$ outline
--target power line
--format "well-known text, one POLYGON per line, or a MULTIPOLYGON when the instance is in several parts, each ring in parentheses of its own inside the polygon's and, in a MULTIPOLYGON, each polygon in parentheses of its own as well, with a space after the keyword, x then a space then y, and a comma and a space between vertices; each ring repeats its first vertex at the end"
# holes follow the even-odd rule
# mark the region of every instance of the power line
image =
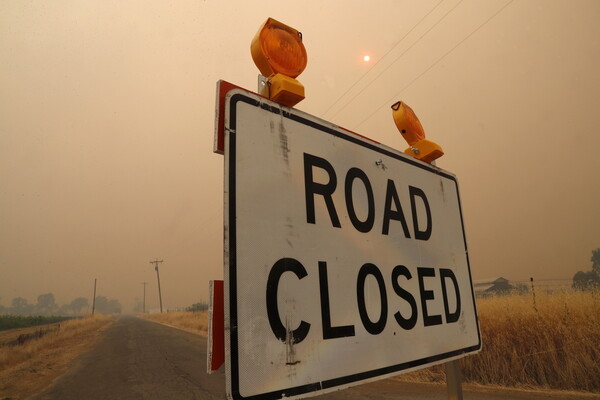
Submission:
POLYGON ((453 47, 439 58, 425 70, 406 85, 398 92, 369 115, 351 129, 356 129, 369 119, 383 107, 389 104, 401 94, 405 90, 413 84, 424 75, 455 50, 463 43, 467 40, 484 26, 490 22, 494 18, 502 12, 507 6, 511 4, 514 0, 510 0, 502 7, 459 42, 453 47))
POLYGON ((428 29, 414 42, 406 49, 391 63, 384 69, 374 78, 373 78, 369 84, 364 87, 353 96, 335 113, 330 117, 333 118, 337 115, 353 101, 357 97, 361 94, 377 80, 384 73, 388 70, 419 42, 438 25, 453 11, 461 4, 463 0, 460 0, 437 21, 428 29))
POLYGON ((329 112, 332 108, 362 80, 368 74, 393 50, 402 43, 407 36, 426 18, 445 0, 440 0, 437 4, 416 23, 404 36, 383 55, 378 61, 357 80, 341 95, 321 114, 323 116, 329 112))

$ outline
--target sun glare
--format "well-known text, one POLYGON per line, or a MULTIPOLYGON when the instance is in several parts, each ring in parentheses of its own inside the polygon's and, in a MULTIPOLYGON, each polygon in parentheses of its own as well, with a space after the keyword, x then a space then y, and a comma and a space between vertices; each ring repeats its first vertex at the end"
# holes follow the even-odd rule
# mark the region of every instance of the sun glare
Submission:
POLYGON ((365 62, 369 62, 371 58, 369 55, 365 55, 364 57, 363 55, 363 61, 365 62))

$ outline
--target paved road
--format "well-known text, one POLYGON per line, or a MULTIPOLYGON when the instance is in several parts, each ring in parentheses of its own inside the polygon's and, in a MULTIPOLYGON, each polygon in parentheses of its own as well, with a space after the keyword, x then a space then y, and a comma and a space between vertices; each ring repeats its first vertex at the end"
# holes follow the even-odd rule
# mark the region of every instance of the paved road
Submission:
MULTIPOLYGON (((206 339, 189 333, 132 317, 123 317, 113 324, 104 338, 94 350, 80 358, 66 375, 57 380, 55 384, 32 398, 36 400, 55 399, 65 400, 148 399, 174 400, 183 399, 200 399, 204 400, 225 399, 225 377, 222 372, 211 375, 206 374, 206 339)), ((392 380, 385 380, 317 397, 326 400, 447 400, 445 385, 403 383, 392 380)), ((593 396, 540 393, 527 393, 515 391, 466 388, 464 400, 522 400, 527 399, 544 400, 557 399, 580 400, 600 399, 600 396, 593 396)))
POLYGON ((105 336, 95 349, 81 358, 70 371, 58 380, 55 385, 38 395, 33 399, 88 400, 131 399, 165 400, 188 399, 224 400, 224 374, 206 375, 206 339, 199 336, 133 317, 122 317, 107 330, 105 336))

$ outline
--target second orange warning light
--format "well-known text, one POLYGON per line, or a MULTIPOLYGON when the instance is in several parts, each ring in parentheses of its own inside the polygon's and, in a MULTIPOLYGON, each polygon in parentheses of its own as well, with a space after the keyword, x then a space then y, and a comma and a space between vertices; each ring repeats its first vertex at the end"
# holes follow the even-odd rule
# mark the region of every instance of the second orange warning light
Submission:
POLYGON ((419 160, 429 163, 444 155, 442 148, 437 144, 431 141, 425 139, 425 132, 418 118, 412 109, 403 102, 399 101, 392 105, 393 118, 397 128, 410 146, 404 152, 419 160))

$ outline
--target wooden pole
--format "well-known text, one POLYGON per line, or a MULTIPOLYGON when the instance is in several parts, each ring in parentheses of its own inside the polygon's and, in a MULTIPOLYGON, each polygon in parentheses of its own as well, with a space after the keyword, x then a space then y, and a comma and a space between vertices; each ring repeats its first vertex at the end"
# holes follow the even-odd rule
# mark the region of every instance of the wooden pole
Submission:
POLYGON ((146 286, 147 282, 143 282, 143 313, 146 313, 146 286))
POLYGON ((92 315, 94 315, 95 309, 96 292, 96 288, 97 278, 95 278, 94 281, 93 302, 92 311, 92 315))
POLYGON ((163 312, 162 301, 161 289, 160 284, 159 269, 158 264, 163 262, 163 260, 161 260, 155 259, 154 261, 150 261, 150 263, 155 265, 156 274, 157 274, 158 289, 159 295, 160 310, 161 314, 163 312))

